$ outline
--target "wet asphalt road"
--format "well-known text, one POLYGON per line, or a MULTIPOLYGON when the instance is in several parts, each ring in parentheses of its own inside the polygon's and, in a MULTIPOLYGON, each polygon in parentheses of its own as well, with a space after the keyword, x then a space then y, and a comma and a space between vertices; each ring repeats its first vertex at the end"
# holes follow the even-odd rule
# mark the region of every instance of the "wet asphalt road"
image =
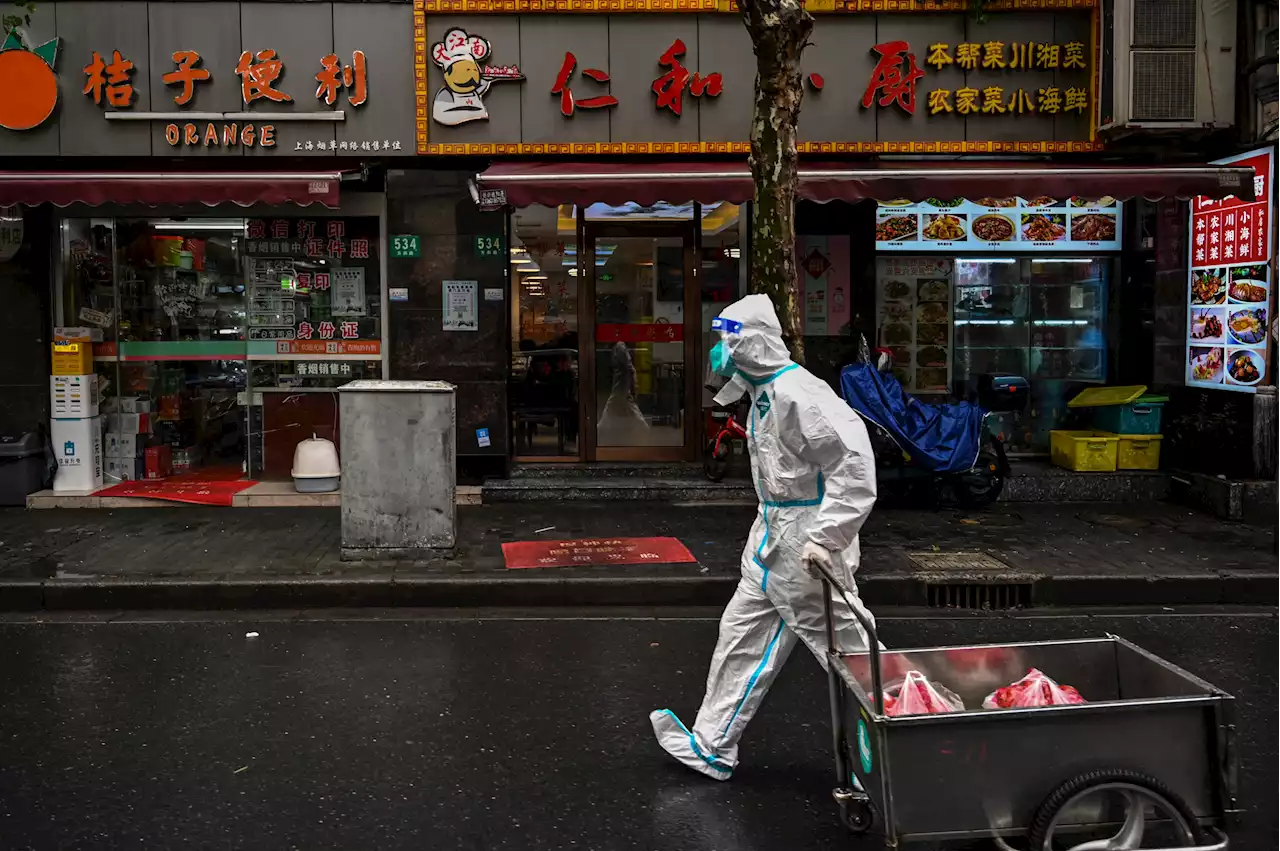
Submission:
MULTIPOLYGON (((101 621, 0 619, 0 848, 7 849, 628 849, 655 851, 874 848, 877 842, 851 842, 835 821, 828 793, 831 783, 825 681, 814 661, 799 649, 743 742, 743 765, 729 784, 716 784, 669 762, 651 740, 646 713, 667 704, 688 718, 696 711, 715 634, 714 613, 667 613, 674 617, 523 619, 507 613, 420 616, 402 612, 341 616, 212 615, 101 621)), ((1233 835, 1233 849, 1275 848, 1277 644, 1275 612, 1217 611, 1195 615, 1128 613, 967 617, 882 611, 883 636, 891 647, 1121 635, 1234 693, 1239 701, 1242 802, 1249 811, 1233 835)))

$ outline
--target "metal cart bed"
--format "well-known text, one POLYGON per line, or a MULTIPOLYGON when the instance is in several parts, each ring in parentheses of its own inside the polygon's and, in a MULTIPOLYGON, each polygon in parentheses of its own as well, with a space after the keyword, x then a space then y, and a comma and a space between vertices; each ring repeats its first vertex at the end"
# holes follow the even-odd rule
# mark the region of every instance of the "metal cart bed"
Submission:
POLYGON ((866 833, 875 823, 889 849, 911 842, 991 838, 999 849, 1017 848, 1122 851, 1140 848, 1227 849, 1226 820, 1236 809, 1233 698, 1210 684, 1114 635, 1096 639, 881 651, 874 626, 853 607, 869 638, 870 652, 846 653, 835 647, 831 594, 826 594, 829 683, 837 782, 833 793, 843 821, 854 833, 866 833), (888 717, 884 710, 884 684, 914 669, 961 696, 967 711, 943 714, 888 717), (1035 666, 1057 681, 1074 685, 1089 702, 1081 705, 995 710, 980 709, 987 694, 1022 677, 1035 666))

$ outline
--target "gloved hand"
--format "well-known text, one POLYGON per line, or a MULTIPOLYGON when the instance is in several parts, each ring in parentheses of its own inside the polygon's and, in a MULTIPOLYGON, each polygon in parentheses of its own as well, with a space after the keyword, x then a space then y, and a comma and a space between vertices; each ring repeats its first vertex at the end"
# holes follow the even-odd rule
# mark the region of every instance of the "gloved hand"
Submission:
POLYGON ((820 568, 826 571, 837 584, 843 587, 843 579, 837 567, 833 553, 820 545, 811 541, 805 544, 801 554, 802 562, 811 576, 819 581, 824 578, 820 568))

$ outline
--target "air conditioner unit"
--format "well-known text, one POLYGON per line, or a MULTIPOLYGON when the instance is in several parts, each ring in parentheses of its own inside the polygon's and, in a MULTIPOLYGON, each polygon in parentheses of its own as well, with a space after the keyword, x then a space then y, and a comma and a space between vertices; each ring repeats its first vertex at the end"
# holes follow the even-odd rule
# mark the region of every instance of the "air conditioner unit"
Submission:
POLYGON ((1152 129, 1223 128, 1235 124, 1237 2, 1233 0, 1103 0, 1103 84, 1101 92, 1100 129, 1152 129))

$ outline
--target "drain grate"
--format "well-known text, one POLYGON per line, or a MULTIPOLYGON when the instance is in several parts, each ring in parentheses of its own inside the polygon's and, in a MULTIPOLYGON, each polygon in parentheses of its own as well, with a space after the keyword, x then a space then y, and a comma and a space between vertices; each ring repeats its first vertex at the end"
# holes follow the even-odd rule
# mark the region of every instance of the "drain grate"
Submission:
POLYGON ((1031 583, 967 583, 927 583, 927 607, 972 610, 1003 610, 1029 607, 1031 601, 1031 583))
POLYGON ((908 558, 918 570, 927 572, 946 571, 972 571, 1011 570, 1009 565, 983 552, 933 552, 928 551, 907 553, 908 558))

